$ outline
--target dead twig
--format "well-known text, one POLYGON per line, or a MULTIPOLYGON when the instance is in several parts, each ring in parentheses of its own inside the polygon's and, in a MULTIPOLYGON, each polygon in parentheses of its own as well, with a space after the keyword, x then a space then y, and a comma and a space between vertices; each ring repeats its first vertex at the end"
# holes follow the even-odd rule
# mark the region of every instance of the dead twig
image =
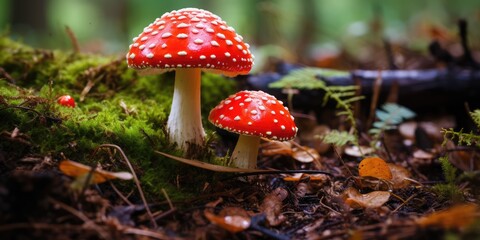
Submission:
POLYGON ((112 182, 113 181, 108 181, 110 185, 112 188, 122 200, 126 203, 131 206, 133 205, 128 199, 128 198, 123 195, 116 187, 112 182))
POLYGON ((69 26, 65 26, 65 30, 72 44, 72 45, 74 52, 74 53, 78 54, 80 52, 80 48, 79 43, 76 37, 76 36, 73 31, 69 26))
POLYGON ((148 205, 147 201, 145 197, 139 180, 128 158, 121 148, 117 145, 113 144, 103 144, 97 147, 97 149, 102 148, 113 148, 119 151, 122 157, 128 166, 133 176, 134 181, 136 185, 145 208, 152 224, 152 225, 155 229, 158 227, 156 222, 148 205))
POLYGON ((103 239, 109 239, 109 237, 94 221, 90 219, 81 212, 70 206, 66 204, 55 199, 49 197, 48 200, 49 201, 53 204, 57 205, 57 206, 75 216, 84 222, 87 226, 91 226, 92 228, 98 232, 103 239))

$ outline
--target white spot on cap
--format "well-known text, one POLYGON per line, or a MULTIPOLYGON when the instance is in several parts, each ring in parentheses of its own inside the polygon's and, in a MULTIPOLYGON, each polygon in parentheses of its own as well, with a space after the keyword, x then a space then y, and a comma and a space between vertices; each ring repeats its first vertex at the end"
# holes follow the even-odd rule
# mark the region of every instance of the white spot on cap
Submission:
POLYGON ((145 41, 149 38, 146 36, 143 37, 139 40, 144 41, 145 41))
POLYGON ((228 57, 232 56, 231 55, 229 52, 225 52, 225 56, 228 57))
POLYGON ((214 33, 215 31, 211 28, 206 28, 205 31, 209 33, 214 33))
POLYGON ((176 37, 180 39, 184 39, 188 37, 188 35, 184 33, 181 33, 176 36, 176 37))
POLYGON ((153 43, 149 45, 149 48, 153 48, 157 45, 154 43, 153 43))
POLYGON ((204 24, 200 23, 199 23, 194 26, 197 28, 202 29, 206 26, 204 24))
POLYGON ((145 48, 145 44, 144 46, 143 44, 139 46, 139 49, 142 50, 145 48))
POLYGON ((237 96, 233 99, 237 101, 243 97, 241 96, 237 96))
POLYGON ((236 45, 239 50, 242 50, 243 48, 243 46, 239 44, 236 45))
POLYGON ((236 37, 233 38, 238 42, 241 42, 242 41, 241 38, 240 39, 237 35, 236 37))
POLYGON ((189 24, 183 23, 181 23, 177 25, 177 28, 184 28, 189 27, 189 24))
POLYGON ((235 121, 239 121, 240 120, 240 116, 236 116, 234 119, 235 121))
POLYGON ((224 34, 220 33, 217 33, 216 36, 222 39, 225 39, 226 38, 224 34))
POLYGON ((153 58, 154 56, 154 54, 152 53, 150 53, 145 56, 148 58, 153 58))
POLYGON ((237 61, 236 58, 233 58, 232 61, 235 62, 237 61))
POLYGON ((202 44, 205 42, 201 39, 198 38, 194 40, 194 43, 197 44, 202 44))
POLYGON ((259 112, 255 110, 251 110, 250 113, 254 115, 258 113, 259 112))
POLYGON ((228 108, 230 109, 228 110, 233 110, 233 106, 228 108))
POLYGON ((167 38, 173 35, 169 32, 165 32, 167 33, 163 33, 161 37, 163 38, 167 38))
POLYGON ((213 40, 213 41, 210 42, 212 46, 216 46, 216 47, 220 46, 218 42, 213 40))
POLYGON ((252 125, 252 122, 250 122, 246 123, 250 126, 252 125))
POLYGON ((224 103, 226 104, 230 104, 231 102, 231 100, 225 100, 224 103))
POLYGON ((206 56, 205 55, 201 55, 199 58, 203 60, 204 59, 206 59, 206 56))
POLYGON ((282 130, 285 130, 287 128, 283 125, 280 126, 282 130))
POLYGON ((267 131, 266 134, 267 135, 271 135, 273 133, 271 131, 267 131))
POLYGON ((266 110, 266 108, 262 105, 258 107, 260 110, 266 110))
POLYGON ((199 31, 198 29, 192 29, 191 31, 196 34, 200 32, 199 31))
POLYGON ((177 54, 181 56, 186 56, 187 54, 187 52, 185 51, 179 51, 177 54))
POLYGON ((226 44, 230 46, 234 44, 233 43, 231 40, 226 40, 226 42, 225 40, 226 44))
POLYGON ((131 53, 129 57, 130 59, 134 59, 135 58, 135 54, 133 53, 131 53))
POLYGON ((281 110, 279 111, 281 115, 284 115, 285 114, 284 111, 281 110))
POLYGON ((274 123, 278 123, 278 120, 276 119, 273 120, 274 123))
POLYGON ((215 59, 216 57, 216 55, 212 55, 214 54, 210 55, 210 58, 215 59))
POLYGON ((271 113, 273 115, 277 114, 276 113, 276 112, 272 110, 271 113))
POLYGON ((223 119, 225 116, 223 114, 218 117, 221 119, 223 119))
POLYGON ((168 47, 167 46, 166 42, 165 44, 164 42, 161 47, 164 48, 168 47))
POLYGON ((173 56, 170 54, 165 54, 164 57, 167 58, 171 58, 173 56))
POLYGON ((193 22, 198 22, 202 20, 198 19, 200 18, 195 17, 191 18, 192 23, 193 22))

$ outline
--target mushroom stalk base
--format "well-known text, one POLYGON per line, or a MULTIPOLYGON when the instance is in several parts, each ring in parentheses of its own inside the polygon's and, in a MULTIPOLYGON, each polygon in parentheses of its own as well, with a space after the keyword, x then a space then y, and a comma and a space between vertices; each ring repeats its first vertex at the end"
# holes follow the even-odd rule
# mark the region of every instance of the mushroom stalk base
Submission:
POLYGON ((251 169, 255 169, 257 164, 257 159, 260 142, 260 137, 254 136, 240 135, 240 136, 231 157, 233 167, 251 169))
POLYGON ((178 68, 176 71, 174 87, 174 91, 171 109, 167 124, 167 128, 170 140, 171 141, 177 143, 178 147, 187 152, 188 143, 203 146, 205 134, 202 123, 200 103, 201 69, 197 68, 186 69, 178 68))

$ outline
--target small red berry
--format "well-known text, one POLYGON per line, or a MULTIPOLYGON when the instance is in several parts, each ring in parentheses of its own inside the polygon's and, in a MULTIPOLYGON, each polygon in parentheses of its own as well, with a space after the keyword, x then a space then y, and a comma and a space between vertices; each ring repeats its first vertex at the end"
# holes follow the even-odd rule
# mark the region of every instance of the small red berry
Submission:
POLYGON ((74 108, 76 106, 74 98, 73 98, 69 95, 64 95, 60 97, 59 97, 57 101, 57 103, 61 105, 66 107, 70 107, 74 108))

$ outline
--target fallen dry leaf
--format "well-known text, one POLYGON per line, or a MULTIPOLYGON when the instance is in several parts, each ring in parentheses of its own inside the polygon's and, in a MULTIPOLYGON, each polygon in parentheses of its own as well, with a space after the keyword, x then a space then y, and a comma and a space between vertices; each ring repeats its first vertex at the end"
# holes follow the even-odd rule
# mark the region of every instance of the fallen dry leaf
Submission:
MULTIPOLYGON (((64 173, 65 175, 77 178, 86 176, 93 171, 91 167, 74 161, 68 160, 64 160, 60 162, 59 167, 60 171, 64 173)), ((92 174, 91 181, 94 184, 105 182, 105 181, 115 179, 130 180, 133 178, 132 174, 127 172, 112 172, 106 171, 99 169, 95 169, 92 174)))
POLYGON ((260 207, 260 211, 264 213, 266 216, 267 221, 270 226, 277 226, 283 222, 287 218, 282 214, 283 200, 289 195, 286 189, 281 188, 277 188, 269 193, 265 198, 262 203, 260 207))
POLYGON ((292 154, 292 157, 296 160, 303 163, 311 163, 311 162, 320 160, 320 156, 318 152, 315 149, 303 146, 302 148, 294 148, 294 150, 292 154))
POLYGON ((362 194, 358 192, 358 190, 352 187, 348 187, 343 194, 345 203, 352 208, 378 208, 382 206, 388 201, 391 194, 387 191, 373 191, 366 194, 362 194))
POLYGON ((326 181, 328 178, 328 176, 324 174, 312 174, 300 173, 296 173, 292 175, 288 175, 283 178, 284 181, 289 181, 294 182, 299 181, 303 179, 309 179, 309 181, 326 181))
POLYGON ((374 177, 381 179, 391 180, 392 178, 392 174, 390 169, 388 165, 383 159, 376 157, 370 157, 362 160, 359 164, 359 176, 363 177, 367 176, 374 177))
POLYGON ((268 141, 264 143, 262 143, 261 148, 262 154, 266 156, 280 155, 291 156, 293 151, 292 148, 292 143, 288 141, 281 142, 279 141, 268 141))
POLYGON ((428 227, 435 226, 443 228, 448 230, 457 229, 459 230, 470 226, 479 215, 479 209, 478 205, 474 204, 463 204, 461 205, 457 205, 441 211, 435 212, 423 217, 418 219, 417 222, 421 227, 428 227))
POLYGON ((219 215, 215 215, 215 214, 209 211, 204 212, 206 218, 211 222, 230 232, 235 233, 240 232, 246 229, 250 226, 251 222, 251 218, 250 218, 245 210, 240 208, 234 207, 230 207, 230 208, 222 210, 219 215))
POLYGON ((411 173, 405 168, 401 166, 394 164, 388 163, 388 166, 390 170, 392 175, 392 179, 390 180, 392 183, 393 188, 398 189, 406 187, 412 182, 409 180, 407 180, 411 177, 411 173))
POLYGON ((345 148, 344 153, 347 155, 354 157, 361 157, 365 155, 367 155, 373 152, 374 150, 373 148, 366 146, 359 146, 361 147, 355 146, 349 146, 345 148))

